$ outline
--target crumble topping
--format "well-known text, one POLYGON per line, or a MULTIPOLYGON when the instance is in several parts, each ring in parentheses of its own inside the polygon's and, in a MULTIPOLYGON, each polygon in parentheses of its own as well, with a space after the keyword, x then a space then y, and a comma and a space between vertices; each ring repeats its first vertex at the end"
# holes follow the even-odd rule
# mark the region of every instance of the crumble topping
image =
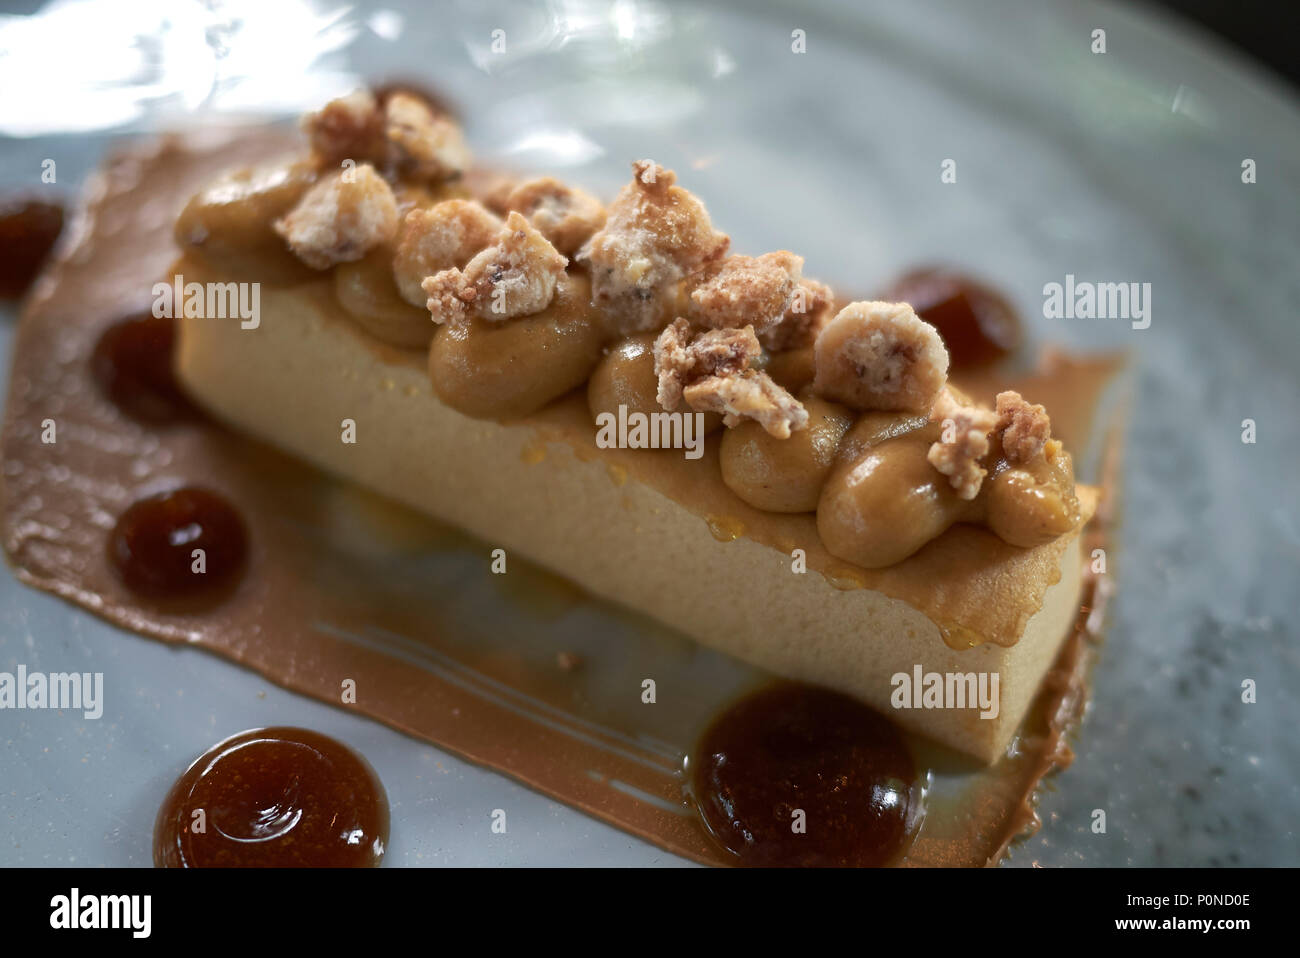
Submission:
POLYGON ((385 131, 389 144, 389 160, 400 174, 431 180, 443 180, 456 176, 469 166, 471 157, 459 126, 447 115, 438 115, 420 98, 406 93, 394 92, 384 104, 385 131))
POLYGON ((374 161, 383 165, 386 159, 386 142, 383 117, 373 94, 363 89, 331 101, 318 112, 307 114, 302 123, 314 156, 321 167, 338 165, 350 157, 357 161, 374 161))
POLYGON ((428 208, 416 208, 406 214, 395 254, 393 268, 394 278, 402 297, 415 306, 425 307, 427 298, 422 285, 424 280, 444 270, 464 267, 474 255, 493 243, 503 227, 502 221, 476 202, 452 198, 428 208))
POLYGON ((518 212, 511 212, 494 244, 482 250, 469 261, 463 270, 455 268, 446 269, 424 279, 421 287, 427 295, 427 306, 435 323, 459 322, 473 315, 493 322, 535 314, 546 308, 553 298, 558 278, 564 273, 569 260, 557 252, 547 239, 518 212))
POLYGON ((714 329, 696 333, 684 318, 678 317, 660 335, 654 345, 655 370, 658 377, 658 401, 667 410, 674 411, 683 399, 695 411, 723 413, 726 426, 735 426, 744 418, 753 419, 778 438, 788 438, 791 430, 806 427, 808 415, 804 407, 765 373, 748 367, 762 352, 753 327, 714 329))
POLYGON ((697 411, 722 413, 725 427, 733 427, 746 418, 756 421, 774 438, 788 439, 792 431, 807 427, 809 416, 805 407, 763 371, 747 369, 736 375, 726 376, 708 376, 686 387, 683 394, 688 404, 697 411))
POLYGON ((734 255, 709 263, 690 280, 694 288, 691 292, 691 318, 701 325, 712 328, 738 328, 748 324, 760 335, 780 322, 792 305, 802 272, 803 258, 787 251, 778 251, 755 257, 734 255))
POLYGON ((397 231, 398 215, 395 197, 387 181, 369 164, 361 164, 353 170, 343 170, 315 184, 289 213, 274 223, 275 230, 303 262, 314 268, 324 270, 338 263, 359 260, 372 248, 393 238, 397 231))
POLYGON ((1050 437, 1050 418, 1042 405, 1028 403, 1017 391, 1003 391, 996 396, 996 428, 1001 434, 1003 450, 1008 462, 1027 463, 1041 456, 1050 437))
POLYGON ((610 207, 605 225, 591 237, 577 256, 590 266, 594 302, 616 313, 622 332, 637 332, 654 328, 661 320, 660 294, 703 265, 725 255, 730 238, 714 230, 704 205, 687 191, 675 185, 675 174, 647 160, 634 163, 633 181, 622 189, 610 207))
POLYGON ((971 500, 975 498, 988 471, 979 464, 988 455, 990 448, 989 435, 998 424, 998 416, 992 411, 981 406, 963 403, 950 388, 945 387, 940 393, 930 414, 930 420, 943 424, 943 438, 931 445, 927 455, 928 462, 939 472, 949 478, 949 483, 962 500, 971 500))
POLYGON ((603 205, 592 195, 578 188, 571 187, 552 177, 541 177, 515 185, 501 201, 506 210, 520 211, 563 255, 572 255, 605 223, 606 215, 603 205))
POLYGON ((945 383, 949 356, 937 331, 918 317, 909 304, 873 301, 851 303, 839 312, 817 335, 815 346, 815 376, 813 389, 822 396, 860 410, 929 411, 945 383))
POLYGON ((802 278, 792 294, 791 303, 783 316, 773 325, 759 332, 760 343, 770 352, 782 352, 812 346, 817 336, 826 323, 834 300, 833 293, 829 287, 815 280, 802 278))
MULTIPOLYGON (((863 456, 862 449, 840 444, 855 415, 835 406, 834 423, 819 431, 803 403, 771 376, 856 410, 895 412, 910 431, 923 413, 943 426, 939 442, 924 441, 927 461, 965 502, 979 498, 985 510, 955 511, 951 502, 934 504, 936 522, 979 521, 1011 545, 1028 548, 1062 534, 1079 521, 1071 458, 1051 435, 1047 411, 1009 390, 998 395, 995 410, 975 404, 946 380, 949 356, 939 334, 906 303, 854 302, 837 311, 831 289, 803 276, 804 258, 783 249, 758 256, 728 255, 729 237, 714 229, 704 204, 676 183, 676 174, 649 161, 633 163, 634 176, 606 211, 595 197, 549 176, 524 180, 491 171, 467 169, 468 155, 456 125, 418 96, 397 92, 381 99, 363 90, 332 102, 305 122, 313 155, 282 170, 291 194, 245 204, 260 226, 297 200, 272 226, 300 259, 320 270, 382 250, 380 268, 344 274, 334 296, 364 329, 387 342, 390 326, 419 324, 392 306, 393 285, 405 301, 426 306, 436 324, 503 321, 541 313, 569 292, 569 254, 590 274, 592 307, 572 316, 574 332, 523 323, 523 339, 503 347, 521 362, 480 364, 482 343, 435 337, 430 352, 430 373, 437 398, 472 417, 528 415, 598 374, 643 405, 645 346, 652 340, 657 403, 665 409, 719 414, 727 428, 752 420, 775 439, 809 428, 812 444, 723 443, 718 455, 725 481, 729 466, 766 470, 764 483, 812 489, 797 504, 813 512, 828 552, 872 569, 901 560, 938 533, 909 506, 894 523, 877 508, 891 491, 859 493, 846 475, 826 471, 825 457, 863 456), (610 333, 632 334, 636 360, 603 367, 600 352, 610 333), (464 180, 449 188, 443 181, 464 172, 464 180)), ((413 347, 428 343, 427 328, 402 343, 413 347)), ((893 491, 906 498, 912 488, 904 483, 893 491)), ((876 446, 897 437, 888 429, 876 446)))
POLYGON ((760 355, 761 349, 752 328, 712 330, 697 334, 685 318, 677 318, 658 336, 653 349, 658 386, 657 400, 667 410, 672 411, 681 403, 684 386, 703 376, 737 374, 749 366, 750 361, 760 355))
POLYGON ((428 180, 443 180, 458 174, 469 165, 470 155, 458 126, 446 115, 438 115, 420 98, 407 93, 394 92, 382 106, 368 90, 360 90, 328 103, 321 111, 307 115, 304 125, 314 156, 321 167, 336 166, 348 159, 370 163, 386 171, 428 180))

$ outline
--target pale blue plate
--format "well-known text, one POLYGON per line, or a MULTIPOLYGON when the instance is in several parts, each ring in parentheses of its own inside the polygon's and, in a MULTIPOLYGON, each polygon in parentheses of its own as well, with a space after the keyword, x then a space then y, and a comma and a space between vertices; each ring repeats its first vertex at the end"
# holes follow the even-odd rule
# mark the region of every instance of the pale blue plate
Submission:
MULTIPOLYGON (((555 2, 355 5, 235 3, 214 15, 195 3, 168 3, 166 30, 144 4, 73 3, 39 21, 0 17, 0 86, 12 92, 0 104, 0 188, 40 188, 41 161, 56 159, 59 191, 73 191, 112 136, 223 120, 237 113, 290 115, 370 75, 425 77, 460 105, 480 156, 565 175, 610 195, 639 156, 673 166, 743 253, 786 247, 806 254, 809 273, 846 288, 871 290, 909 265, 953 262, 1005 289, 1030 318, 1032 338, 1086 349, 1129 347, 1139 355, 1138 388, 1124 474, 1126 520, 1114 566, 1122 585, 1075 763, 1043 798, 1044 829, 1014 852, 1012 864, 1300 864, 1300 752, 1296 623, 1300 552, 1295 490, 1300 444, 1296 305, 1300 298, 1300 116, 1295 95, 1198 34, 1127 7, 1058 2, 717 4, 555 2), (1151 283, 1151 322, 1043 318, 1043 286, 1070 275, 1092 281, 1151 283), (1242 420, 1256 420, 1258 442, 1242 443, 1242 420), (943 161, 956 161, 957 183, 940 182, 943 161), (1257 683, 1257 704, 1242 703, 1243 681, 1257 683), (1091 831, 1094 809, 1107 811, 1106 833, 1091 831), (1257 183, 1242 183, 1244 160, 1255 161, 1257 183), (1092 53, 1095 29, 1106 31, 1106 53, 1092 53)), ((104 671, 106 710, 97 722, 54 712, 0 712, 0 865, 147 865, 156 804, 188 761, 219 739, 252 725, 301 724, 340 738, 365 753, 385 781, 394 809, 390 864, 678 864, 672 856, 510 782, 379 725, 289 694, 217 658, 123 634, 6 576, 0 580, 0 670, 104 671), (490 833, 491 809, 510 809, 508 834, 490 833)))

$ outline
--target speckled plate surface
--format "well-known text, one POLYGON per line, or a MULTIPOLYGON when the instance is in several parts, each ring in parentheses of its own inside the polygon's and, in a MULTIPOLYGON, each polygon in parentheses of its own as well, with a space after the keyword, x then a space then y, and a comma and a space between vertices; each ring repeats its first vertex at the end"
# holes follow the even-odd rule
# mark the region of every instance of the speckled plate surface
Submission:
MULTIPOLYGON (((162 27, 117 13, 95 42, 134 50, 132 35, 160 37, 136 73, 122 65, 93 108, 64 83, 49 89, 46 108, 0 104, 0 188, 73 191, 111 137, 263 111, 285 116, 353 85, 353 76, 424 76, 459 104, 479 155, 528 169, 553 170, 609 194, 625 177, 628 159, 649 155, 678 171, 743 253, 786 247, 806 254, 809 272, 842 288, 875 289, 904 267, 936 260, 960 265, 1006 290, 1029 319, 1034 341, 1133 350, 1139 371, 1124 474, 1126 520, 1113 567, 1121 588, 1075 763, 1042 799, 1043 831, 1016 849, 1009 864, 1297 864, 1299 666, 1295 621, 1300 539, 1293 489, 1299 442, 1295 303, 1300 300, 1300 114, 1294 97, 1199 38, 1121 7, 997 2, 724 5, 554 3, 362 6, 332 13, 326 4, 250 5, 237 29, 195 9, 162 27), (1045 318, 1043 286, 1078 281, 1151 283, 1150 321, 1045 318), (57 160, 58 183, 39 183, 45 158, 57 160), (1091 53, 1094 29, 1106 30, 1106 53, 1091 53), (1245 159, 1254 160, 1257 183, 1241 182, 1245 159), (944 160, 955 161, 956 183, 941 182, 944 160), (1242 443, 1244 419, 1255 421, 1256 442, 1242 443), (1096 809, 1106 811, 1106 832, 1092 831, 1096 809), (1242 702, 1245 681, 1255 682, 1257 702, 1242 702)), ((485 771, 363 719, 294 696, 216 658, 126 635, 6 577, 0 583, 0 669, 104 671, 108 697, 101 720, 47 711, 0 712, 0 864, 148 864, 156 803, 185 764, 219 738, 256 725, 304 724, 357 746, 379 770, 394 806, 390 864, 676 864, 667 854, 485 771), (511 809, 507 835, 489 832, 491 809, 511 809)), ((39 51, 41 24, 2 19, 0 37, 39 51)), ((3 41, 0 74, 61 65, 25 66, 3 41)), ((79 5, 85 32, 107 5, 79 5)))

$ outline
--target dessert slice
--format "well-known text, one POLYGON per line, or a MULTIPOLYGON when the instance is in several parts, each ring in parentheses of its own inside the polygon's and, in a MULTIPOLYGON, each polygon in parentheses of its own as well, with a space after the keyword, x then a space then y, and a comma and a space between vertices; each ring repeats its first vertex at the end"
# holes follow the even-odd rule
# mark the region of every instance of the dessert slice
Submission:
POLYGON ((246 324, 178 308, 177 374, 197 402, 231 425, 474 534, 501 560, 517 553, 551 568, 595 593, 655 617, 704 642, 784 676, 842 690, 890 714, 899 724, 991 763, 1003 752, 1079 611, 1079 532, 1095 505, 1093 491, 1074 483, 1070 456, 1053 436, 1047 412, 1010 391, 981 406, 948 381, 948 354, 938 333, 903 303, 836 303, 828 288, 802 276, 803 258, 784 251, 753 257, 728 254, 729 241, 671 172, 645 160, 610 207, 551 178, 519 182, 470 170, 458 132, 419 99, 399 92, 380 100, 361 92, 307 119, 309 151, 262 170, 237 172, 194 197, 177 222, 177 284, 259 283, 260 317, 246 324), (947 677, 949 696, 934 707, 911 698, 931 673, 947 677))

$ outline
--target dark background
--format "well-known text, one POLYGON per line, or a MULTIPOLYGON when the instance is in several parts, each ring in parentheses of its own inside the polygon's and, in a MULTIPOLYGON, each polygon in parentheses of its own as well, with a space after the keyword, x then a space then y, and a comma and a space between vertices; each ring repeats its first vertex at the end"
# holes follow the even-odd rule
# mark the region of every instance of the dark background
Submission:
POLYGON ((1216 34, 1220 40, 1251 56, 1288 81, 1294 91, 1300 87, 1300 41, 1295 32, 1300 25, 1300 2, 1296 0, 1129 0, 1135 4, 1167 10, 1211 33, 1216 34))

